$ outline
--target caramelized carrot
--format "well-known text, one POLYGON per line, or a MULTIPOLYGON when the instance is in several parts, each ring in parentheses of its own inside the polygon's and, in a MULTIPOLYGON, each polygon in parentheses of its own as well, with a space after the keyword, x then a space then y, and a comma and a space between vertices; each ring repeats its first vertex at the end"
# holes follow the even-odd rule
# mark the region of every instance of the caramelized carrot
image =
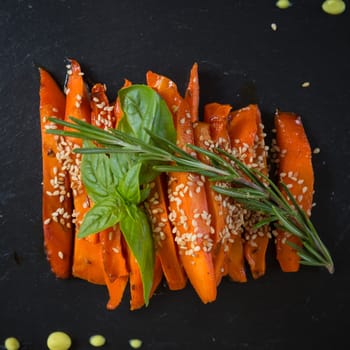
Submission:
MULTIPOLYGON (((130 249, 127 247, 128 253, 128 259, 130 274, 130 298, 131 296, 130 303, 130 310, 136 310, 140 308, 145 305, 142 280, 140 271, 139 266, 137 262, 130 249)), ((155 291, 159 285, 162 279, 163 274, 162 271, 160 260, 158 256, 155 257, 154 271, 153 282, 150 294, 150 298, 152 297, 155 291)))
MULTIPOLYGON (((243 161, 247 165, 258 169, 267 175, 266 154, 265 149, 263 129, 260 112, 257 105, 250 105, 232 113, 229 125, 229 131, 234 154, 243 161)), ((269 237, 269 228, 267 225, 257 229, 253 226, 264 217, 258 213, 245 210, 244 221, 244 235, 245 239, 244 248, 244 255, 250 267, 253 278, 258 278, 265 274, 266 267, 265 258, 269 237)))
POLYGON ((193 122, 198 121, 199 107, 199 89, 198 68, 198 64, 194 63, 190 72, 190 77, 188 85, 185 94, 185 99, 188 104, 190 111, 191 117, 191 121, 193 122))
POLYGON ((114 128, 116 123, 115 116, 113 112, 115 106, 110 106, 109 103, 108 98, 106 94, 106 88, 104 84, 97 83, 93 86, 91 90, 91 100, 90 104, 91 110, 91 124, 103 129, 114 128))
POLYGON ((159 258, 168 286, 170 290, 178 290, 183 289, 186 285, 186 277, 179 259, 170 222, 168 216, 168 207, 164 192, 164 176, 160 174, 151 185, 151 192, 145 204, 147 208, 152 222, 153 236, 155 244, 155 248, 156 254, 159 258))
POLYGON ((48 117, 53 116, 59 119, 64 119, 65 103, 65 96, 49 73, 40 67, 40 118, 42 142, 42 157, 43 179, 42 206, 44 245, 49 263, 54 274, 60 278, 67 278, 71 275, 71 271, 73 244, 73 233, 71 220, 72 208, 72 201, 70 195, 70 190, 69 177, 67 171, 63 169, 63 165, 59 155, 65 142, 63 137, 56 137, 45 132, 50 128, 57 128, 57 126, 48 121, 48 117))
MULTIPOLYGON (((240 282, 247 282, 244 265, 243 246, 241 237, 242 225, 241 208, 228 198, 218 194, 216 203, 222 203, 222 208, 219 208, 219 213, 224 214, 217 219, 220 220, 223 216, 225 219, 226 227, 221 235, 220 241, 214 251, 215 252, 214 259, 216 273, 219 283, 223 276, 228 274, 233 281, 240 282)), ((210 103, 205 106, 204 111, 204 120, 209 123, 212 140, 215 146, 227 150, 231 150, 230 138, 228 132, 228 116, 232 106, 215 103, 210 103)))
MULTIPOLYGON (((204 188, 204 177, 195 174, 187 173, 171 173, 168 185, 170 208, 170 212, 169 216, 174 226, 176 233, 176 242, 178 246, 180 258, 189 279, 192 285, 203 303, 213 302, 216 298, 216 282, 214 268, 210 251, 213 245, 212 235, 213 229, 210 225, 210 216, 208 212, 208 206, 204 188)), ((186 101, 179 95, 175 83, 163 76, 148 71, 147 76, 147 84, 156 90, 166 102, 169 108, 173 113, 174 122, 177 133, 177 144, 186 151, 195 154, 188 149, 185 145, 194 143, 193 130, 189 108, 186 101)))
MULTIPOLYGON (((85 279, 93 283, 104 284, 103 266, 100 251, 97 234, 91 235, 84 239, 78 239, 79 228, 84 217, 91 205, 90 200, 88 196, 81 180, 80 167, 81 155, 70 152, 67 164, 70 176, 70 181, 73 195, 75 218, 75 239, 73 261, 73 276, 85 279)), ((78 119, 90 122, 91 111, 90 108, 90 101, 87 89, 83 79, 79 63, 74 60, 70 60, 70 65, 68 69, 68 76, 66 88, 66 104, 65 119, 69 121, 69 116, 73 116, 78 119)), ((71 152, 73 148, 82 146, 82 141, 71 137, 67 137, 67 142, 71 152)))
POLYGON ((127 268, 126 258, 124 256, 124 251, 122 241, 122 236, 120 231, 119 224, 109 229, 103 231, 99 233, 101 246, 101 250, 104 272, 105 281, 109 294, 109 300, 107 304, 107 309, 115 309, 121 302, 129 277, 129 272, 127 268))
MULTIPOLYGON (((301 207, 310 215, 312 206, 314 183, 314 176, 311 157, 311 149, 302 124, 301 118, 293 113, 281 112, 277 112, 275 117, 276 139, 279 152, 279 178, 287 185, 301 207)), ((278 231, 278 235, 276 239, 277 257, 282 270, 285 272, 295 272, 299 270, 300 264, 300 259, 295 249, 288 245, 287 240, 301 246, 300 238, 285 232, 278 231)))
MULTIPOLYGON (((116 121, 115 124, 117 126, 122 117, 123 113, 120 104, 119 97, 117 97, 115 102, 114 109, 114 117, 116 121)), ((124 82, 124 84, 122 88, 125 88, 131 86, 132 84, 129 80, 125 79, 124 82)))

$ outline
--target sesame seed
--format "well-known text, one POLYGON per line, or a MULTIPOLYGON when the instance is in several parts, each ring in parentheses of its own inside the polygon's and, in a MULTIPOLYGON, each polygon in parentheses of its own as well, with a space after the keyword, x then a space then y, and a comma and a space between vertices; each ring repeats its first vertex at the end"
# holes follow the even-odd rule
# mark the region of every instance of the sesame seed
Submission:
POLYGON ((114 252, 118 254, 120 252, 118 248, 114 247, 112 247, 113 252, 114 252))
POLYGON ((59 251, 58 253, 58 257, 63 260, 64 259, 64 255, 62 251, 59 251))
POLYGON ((314 154, 319 154, 320 152, 320 148, 316 147, 313 151, 314 154))
POLYGON ((271 29, 274 31, 278 30, 277 29, 277 24, 275 23, 271 23, 271 29))
POLYGON ((47 218, 44 222, 44 225, 48 225, 51 221, 51 218, 47 218))
POLYGON ((300 85, 304 88, 309 87, 310 86, 310 82, 306 81, 307 82, 304 82, 300 85))

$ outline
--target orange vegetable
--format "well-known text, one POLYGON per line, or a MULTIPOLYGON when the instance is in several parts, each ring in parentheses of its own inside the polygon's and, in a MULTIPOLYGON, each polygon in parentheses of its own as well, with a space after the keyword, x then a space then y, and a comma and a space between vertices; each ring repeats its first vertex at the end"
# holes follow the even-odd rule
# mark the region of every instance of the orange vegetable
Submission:
MULTIPOLYGON (((229 131, 234 154, 247 165, 258 169, 267 175, 266 153, 265 149, 263 129, 260 112, 257 105, 250 105, 232 113, 229 127, 229 131)), ((244 255, 250 267, 253 278, 258 278, 265 274, 266 268, 265 258, 269 237, 269 226, 267 225, 257 229, 253 226, 264 217, 258 213, 245 210, 244 219, 244 235, 245 239, 244 248, 244 255)))
MULTIPOLYGON (((278 111, 275 116, 276 142, 279 152, 279 178, 287 185, 301 207, 310 215, 312 206, 314 183, 314 176, 311 155, 311 149, 300 117, 292 113, 278 111)), ((276 239, 277 257, 282 270, 285 272, 295 272, 299 270, 299 265, 300 259, 295 250, 285 242, 290 241, 301 246, 300 238, 285 232, 278 231, 278 235, 276 239)))
POLYGON ((198 64, 194 63, 191 70, 190 75, 188 86, 185 93, 185 99, 189 107, 191 116, 191 121, 193 122, 198 121, 199 107, 199 89, 198 68, 198 64))
POLYGON ((48 117, 54 116, 59 119, 64 119, 65 103, 65 97, 61 90, 48 72, 40 67, 40 118, 42 142, 42 160, 43 178, 42 209, 44 242, 47 258, 49 260, 51 268, 56 277, 63 278, 68 278, 71 274, 71 269, 73 245, 73 231, 71 222, 72 206, 72 200, 70 196, 70 190, 69 177, 67 171, 63 169, 63 165, 57 156, 61 151, 65 142, 63 137, 59 137, 45 133, 48 128, 57 128, 57 126, 48 121, 48 117))
POLYGON ((171 224, 168 218, 168 208, 164 187, 164 176, 160 174, 151 185, 151 192, 145 204, 148 210, 150 218, 151 218, 156 255, 158 256, 168 285, 170 290, 178 290, 183 289, 186 285, 186 277, 178 256, 171 224))
MULTIPOLYGON (((70 151, 66 162, 70 176, 70 181, 73 195, 75 218, 75 236, 73 262, 73 276, 85 279, 93 283, 104 284, 103 266, 100 251, 100 246, 98 242, 98 234, 91 235, 86 238, 82 239, 77 238, 80 226, 84 216, 91 206, 90 200, 88 196, 81 180, 80 167, 81 155, 72 153, 73 148, 82 146, 82 141, 79 139, 68 137, 66 138, 70 151)), ((90 122, 91 113, 90 104, 87 88, 84 82, 79 63, 74 60, 70 60, 70 66, 68 69, 68 78, 66 88, 66 104, 65 119, 69 121, 69 116, 73 116, 78 119, 90 122)))
POLYGON ((120 304, 127 284, 129 279, 129 273, 125 256, 125 250, 123 245, 123 241, 119 226, 119 224, 109 229, 99 232, 101 248, 101 252, 105 281, 109 294, 109 300, 107 304, 107 309, 115 309, 120 304))
MULTIPOLYGON (((213 200, 208 202, 217 206, 220 202, 222 206, 216 209, 219 215, 216 215, 218 220, 225 218, 226 229, 224 229, 224 234, 221 234, 221 239, 214 251, 214 258, 216 274, 219 283, 222 277, 228 274, 233 281, 240 282, 247 282, 244 265, 243 246, 241 237, 242 227, 241 208, 228 198, 224 196, 216 194, 213 200)), ((209 123, 211 137, 213 142, 216 146, 229 151, 231 147, 230 139, 228 133, 228 116, 231 109, 231 105, 224 105, 216 103, 210 103, 205 106, 204 111, 204 120, 209 123)))
MULTIPOLYGON (((140 271, 139 266, 137 262, 130 249, 127 247, 128 255, 128 259, 130 274, 130 294, 131 298, 130 301, 130 310, 136 310, 140 308, 145 305, 142 280, 140 271)), ((153 283, 150 294, 150 298, 152 297, 156 289, 159 285, 161 281, 163 276, 162 271, 160 260, 157 255, 155 258, 154 272, 153 283)))
MULTIPOLYGON (((98 233, 101 247, 101 256, 103 264, 104 279, 109 293, 109 300, 107 304, 107 309, 114 309, 120 304, 127 284, 129 279, 129 272, 127 268, 127 264, 124 250, 122 246, 122 237, 119 225, 115 225, 115 226, 98 233)), ((115 116, 113 112, 115 106, 110 106, 106 92, 105 84, 95 84, 91 90, 91 99, 90 103, 91 107, 91 124, 97 126, 102 129, 114 128, 116 120, 115 116)))
MULTIPOLYGON (((117 126, 123 115, 122 109, 121 109, 119 97, 117 97, 116 100, 114 107, 114 116, 116 121, 115 122, 115 126, 117 126)), ((125 88, 131 86, 132 84, 129 80, 125 79, 124 82, 123 88, 125 88)))
MULTIPOLYGON (((178 246, 180 258, 190 282, 204 304, 216 300, 216 282, 214 268, 211 255, 211 249, 213 244, 212 235, 213 229, 210 225, 210 217, 208 211, 208 206, 204 188, 205 178, 196 174, 186 173, 170 173, 168 188, 170 207, 170 218, 174 226, 176 233, 176 241, 178 246)), ((156 90, 166 102, 169 108, 173 113, 174 122, 177 133, 177 144, 186 151, 193 153, 185 145, 189 143, 194 144, 193 130, 189 108, 185 100, 179 95, 175 83, 163 76, 148 71, 147 76, 147 84, 156 90)))

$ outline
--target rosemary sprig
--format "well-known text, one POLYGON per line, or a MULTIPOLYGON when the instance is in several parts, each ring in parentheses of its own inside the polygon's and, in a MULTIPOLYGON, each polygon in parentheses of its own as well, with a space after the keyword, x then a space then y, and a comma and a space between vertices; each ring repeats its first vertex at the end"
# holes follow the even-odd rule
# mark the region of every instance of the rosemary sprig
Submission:
POLYGON ((285 196, 272 180, 257 170, 248 167, 231 154, 219 148, 215 148, 215 153, 192 145, 186 145, 191 149, 206 156, 212 162, 209 166, 178 147, 173 143, 149 131, 152 143, 147 143, 135 137, 117 130, 102 130, 78 119, 71 117, 72 123, 53 118, 49 118, 54 123, 68 127, 74 131, 66 131, 54 129, 49 129, 48 133, 96 141, 101 147, 91 149, 87 148, 73 149, 78 153, 109 153, 120 152, 136 154, 141 161, 148 160, 157 162, 153 169, 163 172, 192 172, 205 176, 212 181, 223 181, 234 184, 231 188, 213 184, 213 189, 217 192, 233 198, 247 208, 265 214, 263 221, 257 223, 257 227, 273 222, 277 228, 290 233, 300 238, 302 246, 297 245, 287 240, 287 244, 291 245, 297 252, 300 257, 300 264, 325 267, 330 273, 334 273, 334 265, 331 255, 319 236, 314 226, 307 215, 297 202, 285 184, 281 181, 281 186, 285 194, 285 196), (221 155, 225 155, 225 160, 221 155))

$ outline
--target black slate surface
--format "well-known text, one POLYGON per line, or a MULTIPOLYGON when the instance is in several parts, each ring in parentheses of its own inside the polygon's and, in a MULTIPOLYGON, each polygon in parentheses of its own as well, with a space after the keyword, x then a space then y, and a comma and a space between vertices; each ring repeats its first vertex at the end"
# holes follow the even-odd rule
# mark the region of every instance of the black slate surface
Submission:
POLYGON ((0 4, 0 141, 0 342, 12 334, 20 339, 24 349, 44 349, 47 335, 54 330, 67 331, 73 339, 72 349, 89 349, 88 339, 91 334, 101 333, 109 340, 104 349, 127 349, 129 338, 142 338, 144 349, 331 349, 347 349, 350 345, 348 333, 350 306, 349 243, 349 212, 350 116, 348 105, 350 98, 350 8, 342 16, 328 16, 320 10, 321 0, 295 1, 293 7, 283 11, 274 6, 274 1, 114 1, 25 1, 2 0, 0 4), (178 292, 170 292, 162 286, 147 308, 134 312, 128 311, 128 294, 120 307, 112 312, 105 309, 107 294, 106 289, 78 280, 57 280, 51 273, 42 248, 41 211, 41 165, 38 108, 38 65, 47 68, 62 86, 64 81, 65 57, 72 57, 78 60, 91 81, 101 81, 107 84, 110 98, 114 98, 125 77, 135 82, 145 82, 144 74, 149 69, 172 77, 183 92, 192 62, 198 61, 201 87, 201 110, 204 103, 216 101, 239 107, 252 102, 259 103, 266 126, 270 128, 275 108, 297 112, 302 116, 312 147, 320 147, 321 153, 314 157, 316 184, 314 223, 334 256, 336 271, 333 276, 318 268, 302 268, 298 274, 283 274, 274 259, 273 244, 270 249, 266 277, 240 285, 225 280, 220 286, 216 303, 203 306, 191 288, 178 292), (309 88, 300 87, 305 80, 311 83, 309 88), (277 23, 277 32, 270 28, 271 23, 277 23))

